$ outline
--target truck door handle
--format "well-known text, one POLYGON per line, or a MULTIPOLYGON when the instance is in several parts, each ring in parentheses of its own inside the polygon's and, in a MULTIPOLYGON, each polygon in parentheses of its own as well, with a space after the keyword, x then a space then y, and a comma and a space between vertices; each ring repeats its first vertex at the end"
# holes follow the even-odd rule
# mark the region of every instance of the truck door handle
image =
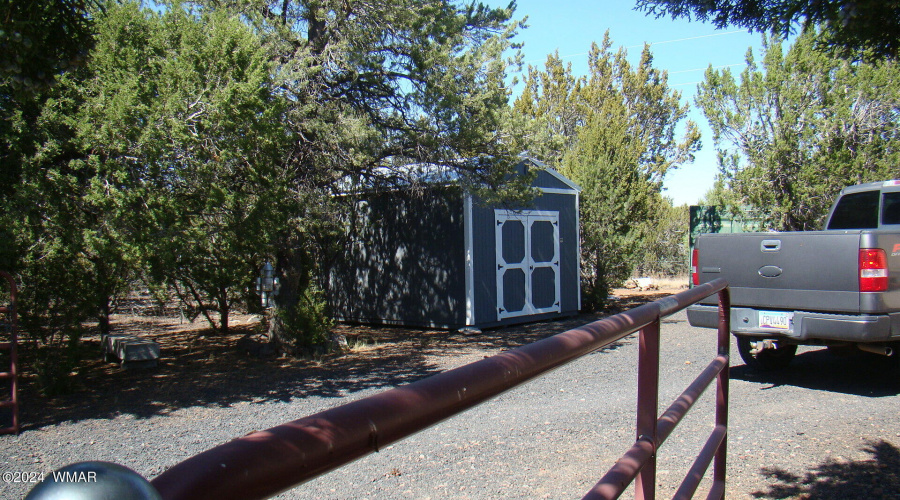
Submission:
POLYGON ((763 240, 761 243, 761 252, 776 252, 780 250, 781 246, 781 240, 763 240))

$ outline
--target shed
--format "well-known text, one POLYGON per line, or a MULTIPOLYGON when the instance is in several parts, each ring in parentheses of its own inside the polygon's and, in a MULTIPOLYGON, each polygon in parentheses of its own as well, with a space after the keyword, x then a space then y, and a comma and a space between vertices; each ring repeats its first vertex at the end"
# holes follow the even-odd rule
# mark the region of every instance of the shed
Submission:
POLYGON ((415 196, 401 189, 366 192, 356 203, 343 252, 331 267, 327 288, 327 297, 336 319, 349 322, 378 323, 452 329, 467 327, 482 328, 541 320, 578 313, 581 305, 580 286, 579 187, 554 170, 533 159, 523 159, 516 168, 519 173, 534 169, 538 172, 532 184, 540 193, 529 207, 508 207, 488 206, 454 182, 429 183, 423 195, 415 196))

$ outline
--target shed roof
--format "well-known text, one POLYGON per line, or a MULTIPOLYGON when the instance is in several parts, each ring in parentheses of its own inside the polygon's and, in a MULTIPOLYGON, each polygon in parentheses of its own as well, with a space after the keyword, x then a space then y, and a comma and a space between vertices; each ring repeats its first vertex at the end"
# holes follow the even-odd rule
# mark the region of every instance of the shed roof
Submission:
POLYGON ((556 170, 549 166, 539 160, 529 157, 523 157, 523 161, 519 165, 525 165, 530 164, 549 176, 555 181, 562 184, 557 186, 538 186, 541 187, 553 187, 567 189, 577 192, 581 192, 582 188, 556 170))
MULTIPOLYGON (((346 176, 339 181, 339 188, 341 192, 350 192, 381 187, 388 187, 399 188, 404 186, 427 185, 446 185, 455 184, 460 181, 460 175, 458 169, 442 164, 415 163, 405 165, 376 167, 369 176, 346 176)), ((550 177, 542 182, 538 180, 538 184, 550 184, 545 186, 541 185, 535 186, 541 188, 563 189, 578 192, 582 190, 578 185, 541 161, 524 155, 517 166, 527 170, 530 165, 550 177)))

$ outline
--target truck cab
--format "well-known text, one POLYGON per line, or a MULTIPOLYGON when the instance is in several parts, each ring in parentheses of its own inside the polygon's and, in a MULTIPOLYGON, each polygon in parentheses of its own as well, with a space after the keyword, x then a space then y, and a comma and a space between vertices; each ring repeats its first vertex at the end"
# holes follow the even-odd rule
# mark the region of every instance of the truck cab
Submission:
POLYGON ((825 223, 825 230, 878 229, 884 227, 891 227, 900 230, 900 179, 890 181, 869 183, 853 186, 843 189, 831 209, 825 223))

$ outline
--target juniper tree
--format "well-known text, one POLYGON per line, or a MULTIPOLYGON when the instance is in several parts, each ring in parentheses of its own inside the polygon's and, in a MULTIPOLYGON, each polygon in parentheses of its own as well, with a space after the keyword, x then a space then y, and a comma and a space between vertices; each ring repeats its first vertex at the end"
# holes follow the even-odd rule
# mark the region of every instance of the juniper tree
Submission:
POLYGON ((679 137, 678 130, 687 113, 687 105, 680 102, 680 94, 668 86, 666 73, 653 67, 653 59, 648 47, 644 47, 637 65, 630 64, 625 49, 612 50, 612 43, 607 34, 601 45, 593 44, 588 56, 589 74, 584 77, 573 77, 570 66, 564 66, 557 55, 549 56, 543 72, 530 67, 524 91, 514 105, 516 111, 533 119, 544 132, 536 147, 547 155, 558 169, 582 187, 581 199, 582 275, 588 306, 602 307, 611 288, 622 282, 641 259, 646 235, 662 212, 658 210, 659 203, 669 203, 661 198, 662 181, 669 170, 689 161, 699 145, 699 133, 693 123, 687 122, 683 135, 679 137))
POLYGON ((721 174, 736 203, 752 205, 763 212, 768 227, 785 230, 803 230, 818 229, 835 195, 842 187, 862 182, 895 178, 900 157, 900 137, 896 128, 896 118, 900 109, 899 65, 892 62, 873 63, 855 62, 815 50, 819 34, 811 31, 802 35, 785 51, 781 41, 773 37, 766 41, 761 61, 757 62, 752 50, 747 53, 747 67, 737 78, 728 70, 708 69, 695 100, 708 119, 719 151, 721 174))
POLYGON ((718 28, 736 26, 785 38, 800 31, 807 32, 821 26, 827 28, 826 36, 818 41, 816 47, 841 56, 872 61, 897 58, 900 47, 900 2, 892 0, 731 0, 712 2, 705 0, 637 0, 637 8, 657 17, 671 16, 712 22, 718 28))

